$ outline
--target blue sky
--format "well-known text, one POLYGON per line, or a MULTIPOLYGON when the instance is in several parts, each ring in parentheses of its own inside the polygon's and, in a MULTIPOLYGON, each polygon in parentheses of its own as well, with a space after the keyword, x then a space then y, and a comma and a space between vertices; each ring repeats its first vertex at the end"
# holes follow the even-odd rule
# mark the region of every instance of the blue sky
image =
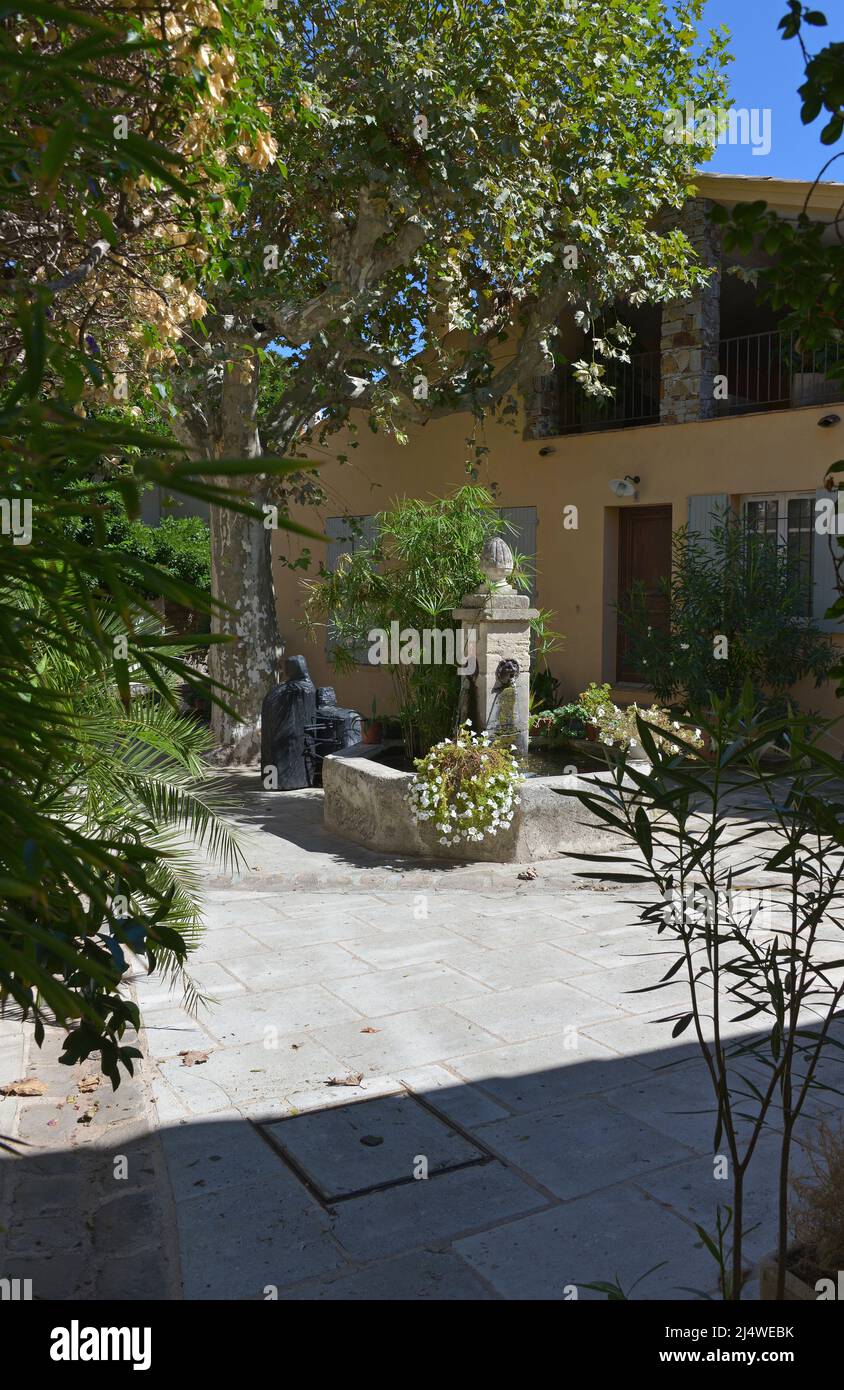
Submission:
MULTIPOLYGON (((804 128, 800 120, 800 101, 796 91, 802 80, 802 60, 798 40, 783 41, 776 26, 787 8, 786 0, 708 0, 704 17, 707 28, 725 24, 731 32, 730 48, 735 60, 727 68, 735 107, 770 111, 770 152, 764 155, 764 117, 759 116, 755 143, 761 152, 754 155, 752 144, 720 145, 707 169, 712 172, 813 180, 831 151, 820 145, 819 137, 823 118, 804 128)), ((817 0, 817 6, 828 18, 827 28, 805 28, 810 51, 816 51, 828 42, 843 39, 842 0, 817 0)), ((832 169, 828 177, 844 180, 844 173, 832 169)))

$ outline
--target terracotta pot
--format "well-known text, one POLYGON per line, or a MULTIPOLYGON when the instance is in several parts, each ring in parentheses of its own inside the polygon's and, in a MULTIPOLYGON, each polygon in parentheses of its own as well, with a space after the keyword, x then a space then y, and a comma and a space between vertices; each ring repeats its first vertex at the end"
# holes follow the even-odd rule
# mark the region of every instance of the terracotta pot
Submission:
MULTIPOLYGON (((776 1301, 777 1277, 777 1256, 773 1253, 764 1257, 758 1265, 759 1293, 760 1301, 776 1301)), ((785 1282, 784 1301, 817 1301, 817 1294, 814 1288, 787 1270, 785 1282)))
POLYGON ((382 742, 382 724, 380 720, 371 720, 367 723, 363 739, 363 743, 369 745, 378 744, 382 742))
POLYGON ((589 722, 586 722, 585 729, 586 738, 591 742, 597 742, 598 734, 597 726, 589 722))

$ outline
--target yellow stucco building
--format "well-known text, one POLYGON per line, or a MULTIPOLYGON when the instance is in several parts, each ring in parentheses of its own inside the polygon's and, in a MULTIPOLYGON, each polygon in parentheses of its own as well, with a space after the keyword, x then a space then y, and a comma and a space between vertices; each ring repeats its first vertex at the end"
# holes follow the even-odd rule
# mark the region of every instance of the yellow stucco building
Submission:
MULTIPOLYGON (((814 526, 827 469, 844 455, 844 389, 825 378, 836 351, 802 357, 772 311, 759 303, 747 276, 732 274, 732 266, 751 267, 749 259, 725 255, 706 215, 708 204, 765 199, 782 217, 794 217, 803 206, 811 185, 786 181, 701 175, 695 204, 700 255, 716 272, 698 299, 631 311, 630 322, 636 333, 630 365, 619 370, 615 403, 604 416, 562 379, 539 378, 514 427, 489 419, 485 429, 486 456, 477 482, 496 485, 496 499, 517 530, 515 546, 535 560, 535 602, 552 612, 566 643, 549 663, 561 684, 560 701, 572 700, 591 681, 610 681, 619 704, 648 695, 627 665, 615 607, 633 581, 643 580, 658 607, 658 579, 670 570, 671 531, 686 523, 705 533, 712 510, 726 504, 790 545, 811 581, 813 614, 820 618, 835 596, 834 569, 827 539, 814 526), (628 479, 630 494, 617 496, 610 482, 628 479)), ((412 430, 405 446, 362 428, 360 445, 342 465, 330 454, 319 472, 328 503, 295 511, 294 517, 334 538, 326 548, 279 531, 274 538, 275 556, 296 559, 304 544, 329 567, 350 544, 348 517, 369 518, 403 496, 440 497, 465 484, 472 420, 457 414, 412 430)), ((317 684, 334 684, 339 702, 368 712, 375 697, 379 712, 393 712, 389 678, 385 670, 365 665, 344 676, 332 667, 325 641, 310 641, 300 627, 302 572, 278 563, 275 572, 279 624, 288 652, 303 652, 317 684)), ((827 222, 844 200, 844 184, 822 184, 812 191, 811 216, 827 222)), ((794 693, 808 705, 831 715, 839 704, 830 685, 815 691, 812 683, 794 693)), ((563 326, 565 348, 581 348, 573 322, 563 326)))

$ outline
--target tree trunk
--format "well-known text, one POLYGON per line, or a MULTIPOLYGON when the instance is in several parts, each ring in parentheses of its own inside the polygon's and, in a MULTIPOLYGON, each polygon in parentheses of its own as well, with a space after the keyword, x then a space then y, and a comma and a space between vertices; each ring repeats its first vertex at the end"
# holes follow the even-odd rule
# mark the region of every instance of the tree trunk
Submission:
MULTIPOLYGON (((212 593, 230 609, 212 616, 212 632, 226 634, 236 640, 210 647, 209 670, 212 678, 226 688, 219 693, 237 712, 236 718, 215 704, 212 708, 212 731, 218 746, 218 760, 227 764, 254 762, 260 755, 260 706, 270 686, 277 680, 281 651, 271 566, 271 532, 262 522, 216 506, 210 507, 212 593)), ((235 362, 222 379, 221 428, 216 457, 261 457, 261 447, 257 425, 258 363, 254 356, 235 362)), ((266 500, 266 483, 257 476, 250 480, 250 498, 259 508, 266 500)), ((216 481, 226 486, 228 480, 220 476, 216 481)), ((227 485, 242 486, 242 478, 227 485)))

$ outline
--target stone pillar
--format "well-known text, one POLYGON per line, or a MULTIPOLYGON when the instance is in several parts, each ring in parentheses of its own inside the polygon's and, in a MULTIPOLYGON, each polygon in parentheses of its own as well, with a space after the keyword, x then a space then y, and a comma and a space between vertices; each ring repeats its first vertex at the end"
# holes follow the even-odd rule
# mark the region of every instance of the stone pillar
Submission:
POLYGON ((528 748, 530 657, 530 621, 539 611, 530 606, 530 597, 518 593, 507 581, 513 567, 512 555, 504 540, 496 538, 485 545, 481 566, 488 582, 483 589, 465 596, 453 614, 467 633, 468 650, 474 649, 476 666, 474 678, 476 727, 515 745, 518 753, 526 753, 528 748))
POLYGON ((703 265, 714 268, 708 283, 692 297, 667 303, 662 309, 660 422, 666 425, 711 418, 716 414, 714 379, 719 369, 720 303, 720 231, 709 219, 711 202, 696 198, 685 206, 679 223, 691 241, 703 265))
POLYGON ((560 431, 560 385, 558 372, 554 371, 545 374, 533 376, 530 390, 525 403, 525 423, 524 438, 529 439, 541 439, 558 435, 560 431))

